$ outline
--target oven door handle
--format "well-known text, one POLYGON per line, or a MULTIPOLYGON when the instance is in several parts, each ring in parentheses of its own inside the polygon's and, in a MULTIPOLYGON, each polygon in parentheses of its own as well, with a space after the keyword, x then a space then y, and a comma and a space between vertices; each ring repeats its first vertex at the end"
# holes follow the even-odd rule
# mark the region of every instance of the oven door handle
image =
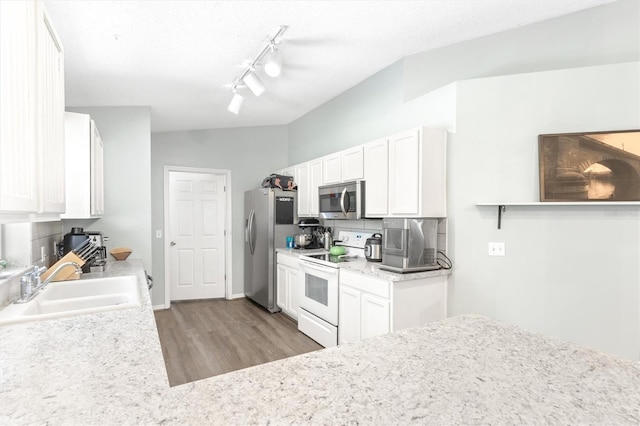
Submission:
POLYGON ((334 269, 337 271, 337 269, 334 268, 328 267, 317 266, 311 263, 301 260, 300 263, 301 269, 308 269, 316 271, 323 273, 329 273, 333 272, 334 269))
POLYGON ((347 188, 345 187, 342 192, 341 195, 340 202, 340 206, 342 211, 345 216, 348 214, 348 210, 350 209, 350 202, 346 200, 347 192, 347 188), (345 205, 346 203, 346 208, 345 209, 345 205))

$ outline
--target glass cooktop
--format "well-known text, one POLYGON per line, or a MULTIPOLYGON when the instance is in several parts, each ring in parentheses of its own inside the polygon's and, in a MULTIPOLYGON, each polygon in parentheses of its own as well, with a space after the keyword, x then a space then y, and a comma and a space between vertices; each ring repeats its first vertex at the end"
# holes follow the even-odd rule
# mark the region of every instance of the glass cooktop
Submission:
POLYGON ((353 261, 357 259, 353 256, 335 256, 328 254, 311 254, 305 256, 310 258, 317 259, 321 261, 335 263, 343 263, 353 261))

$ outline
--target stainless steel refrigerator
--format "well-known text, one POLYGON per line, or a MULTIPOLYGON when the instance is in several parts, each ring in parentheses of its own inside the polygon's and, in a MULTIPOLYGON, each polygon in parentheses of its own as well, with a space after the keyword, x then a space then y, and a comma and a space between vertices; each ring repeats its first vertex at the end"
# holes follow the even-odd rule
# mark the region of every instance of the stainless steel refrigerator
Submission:
POLYGON ((276 248, 286 247, 286 237, 300 232, 297 224, 297 211, 296 192, 277 189, 262 188, 245 192, 244 218, 245 222, 244 273, 244 287, 245 295, 271 312, 280 312, 276 302, 276 248))

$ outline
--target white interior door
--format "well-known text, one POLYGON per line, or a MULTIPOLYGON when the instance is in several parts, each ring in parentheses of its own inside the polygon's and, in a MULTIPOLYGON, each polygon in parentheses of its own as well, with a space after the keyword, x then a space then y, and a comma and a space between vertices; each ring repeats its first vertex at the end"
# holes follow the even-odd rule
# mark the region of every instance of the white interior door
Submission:
POLYGON ((217 298, 225 297, 225 214, 226 210, 225 175, 221 174, 171 171, 169 175, 169 234, 167 239, 170 261, 169 283, 171 300, 179 300, 217 298))

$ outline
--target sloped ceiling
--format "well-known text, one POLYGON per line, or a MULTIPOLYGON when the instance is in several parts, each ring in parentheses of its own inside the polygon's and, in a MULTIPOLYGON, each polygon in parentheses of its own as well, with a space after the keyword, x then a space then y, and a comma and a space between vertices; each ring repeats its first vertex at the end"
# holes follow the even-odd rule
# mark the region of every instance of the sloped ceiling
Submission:
POLYGON ((481 0, 369 1, 102 1, 53 0, 45 2, 65 49, 66 106, 150 106, 152 132, 288 124, 384 68, 406 56, 560 16, 607 3, 612 0, 481 0), (279 25, 289 26, 280 45, 284 58, 284 68, 280 78, 268 78, 259 67, 257 72, 268 90, 258 99, 245 88, 240 90, 246 100, 237 116, 226 110, 232 95, 228 87, 243 71, 242 65, 253 59, 279 25))

